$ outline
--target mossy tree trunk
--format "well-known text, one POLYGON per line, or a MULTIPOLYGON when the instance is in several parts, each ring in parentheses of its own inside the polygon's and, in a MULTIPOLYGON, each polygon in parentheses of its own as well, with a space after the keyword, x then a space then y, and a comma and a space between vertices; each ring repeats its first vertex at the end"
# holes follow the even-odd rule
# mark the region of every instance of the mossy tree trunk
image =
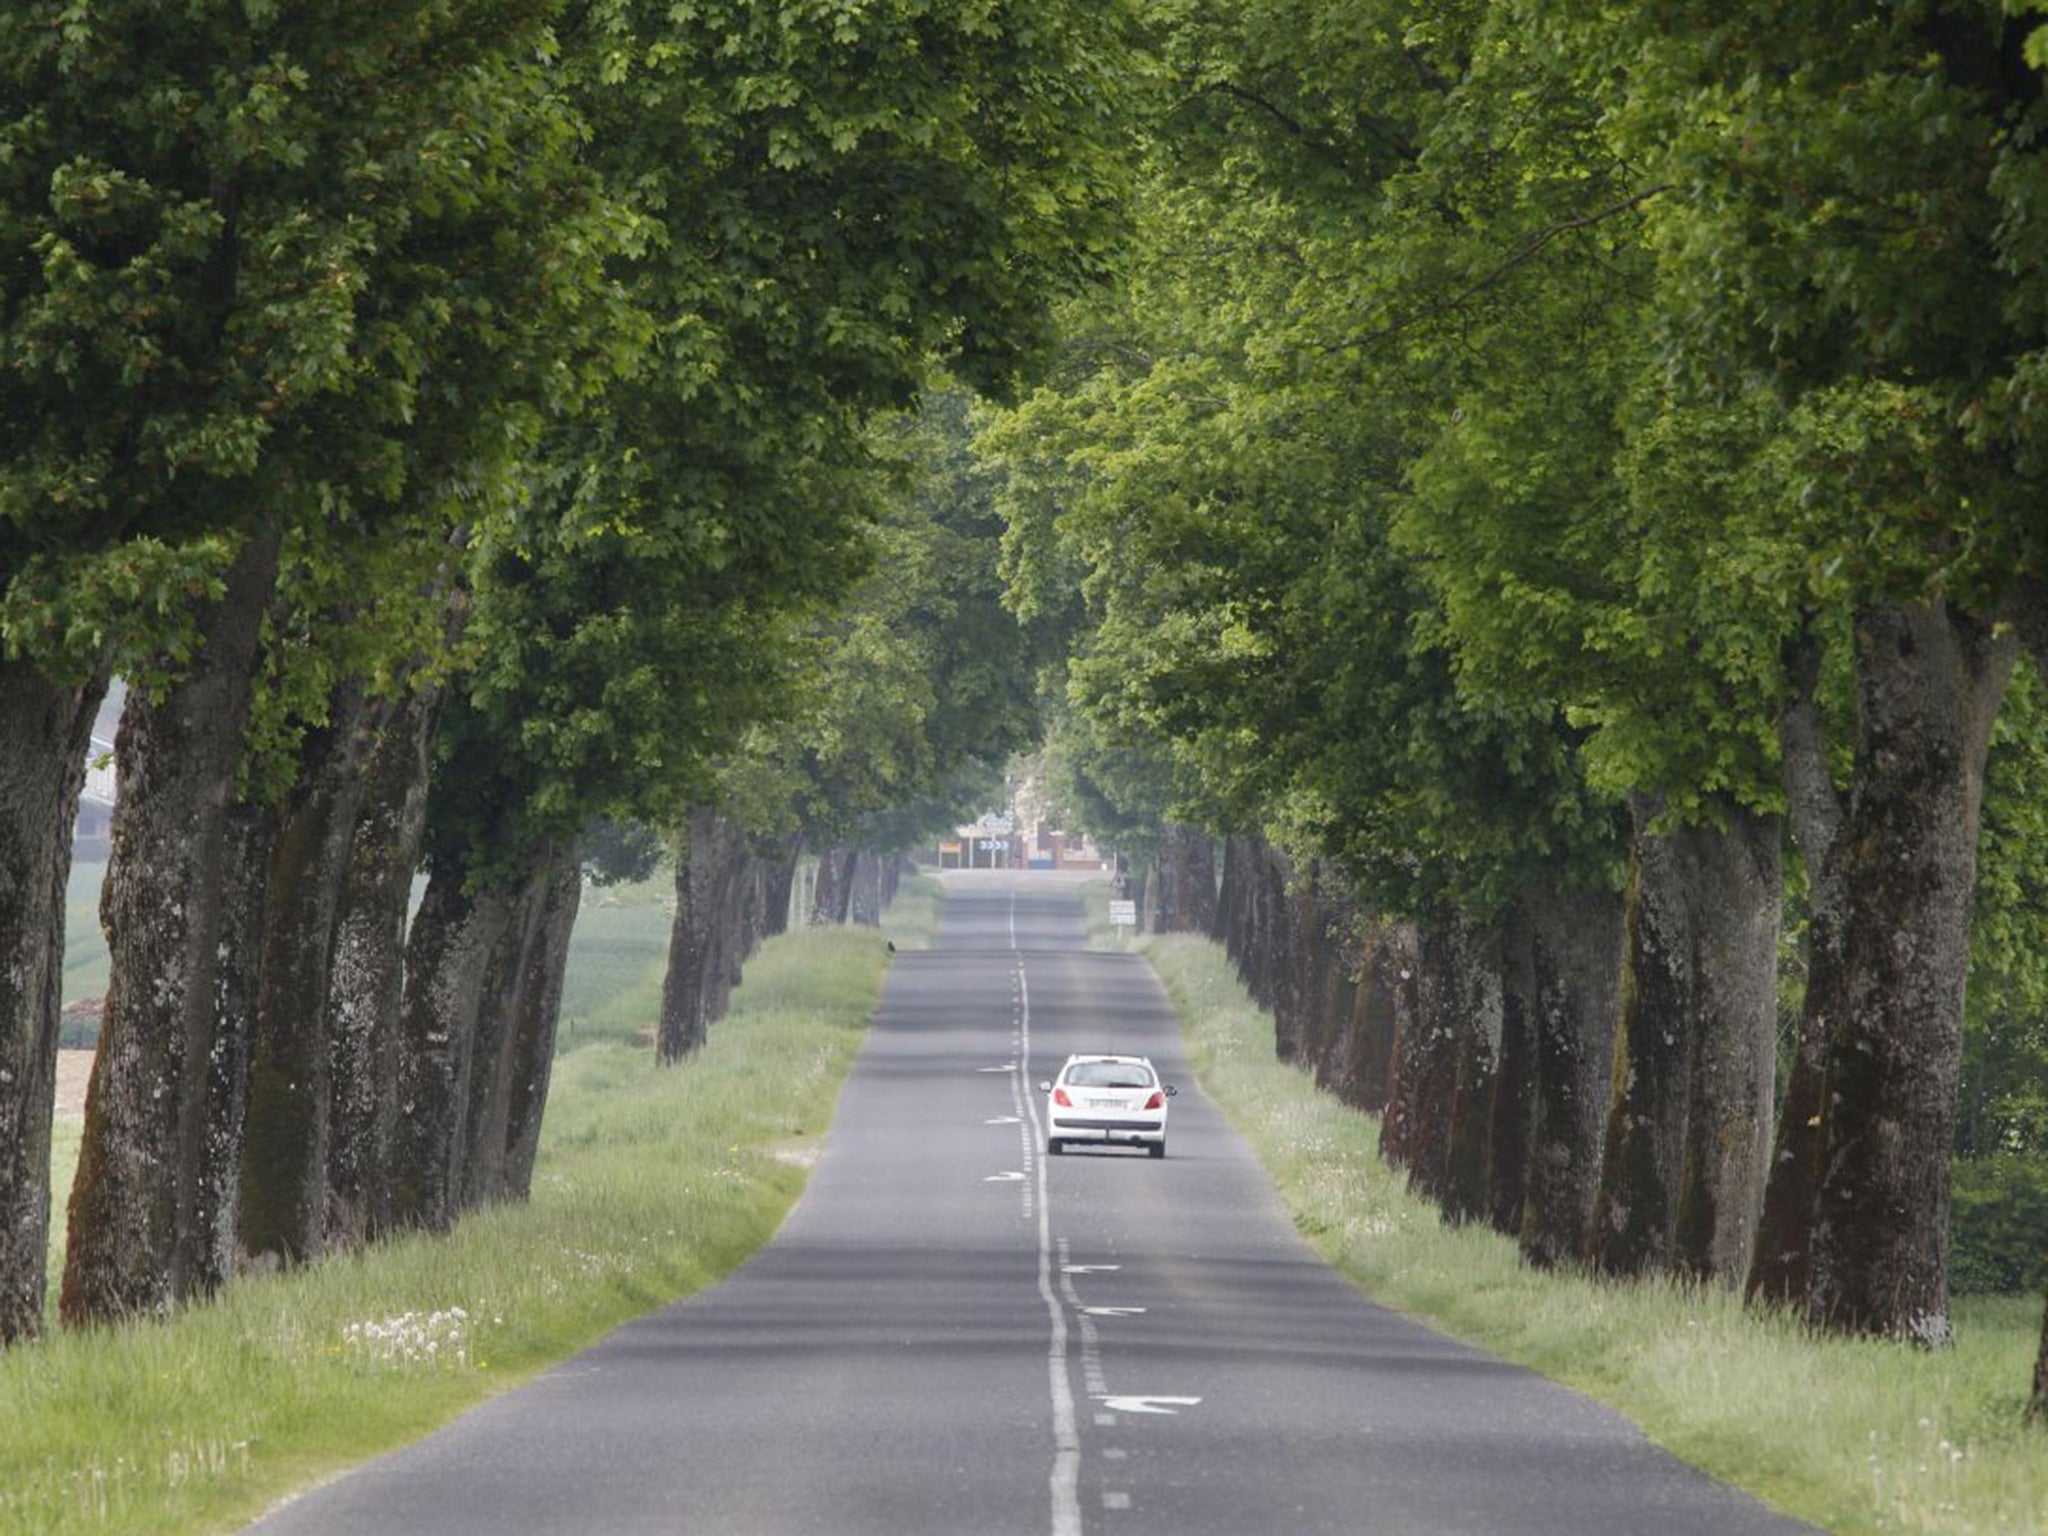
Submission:
POLYGON ((1746 1292, 1754 1303, 1795 1307, 1804 1305, 1810 1280, 1812 1233, 1820 1177, 1830 1011, 1843 997, 1839 977, 1844 924, 1842 826, 1847 814, 1847 797, 1834 785, 1818 696, 1821 656, 1818 638, 1805 632, 1787 645, 1785 661, 1792 695, 1777 724, 1787 792, 1787 816, 1807 879, 1806 984, 1787 1085, 1780 1105, 1746 1292))
POLYGON ((559 858, 543 893, 536 941, 529 954, 518 1003, 502 1155, 502 1173, 497 1182, 502 1197, 522 1201, 530 1198, 533 1173, 554 1062, 569 950, 583 889, 580 861, 571 853, 559 858))
POLYGON ((1446 909, 1418 927, 1416 1005, 1410 1028, 1403 1032, 1398 1077, 1398 1117, 1397 1158, 1407 1169, 1409 1190, 1441 1204, 1449 1175, 1452 1129, 1464 1021, 1460 1007, 1465 984, 1459 970, 1467 957, 1461 917, 1446 909))
POLYGON ((479 1016, 495 980, 491 966, 519 912, 521 888, 502 882, 469 891, 462 870, 438 866, 431 874, 408 933, 400 1029, 397 1100, 391 1140, 391 1207, 395 1225, 446 1231, 460 1210, 459 1155, 466 1143, 470 1080, 479 1016))
POLYGON ((1214 927, 1216 905, 1216 873, 1214 844, 1205 832, 1179 823, 1159 823, 1155 856, 1145 886, 1142 926, 1146 933, 1210 933, 1214 927))
POLYGON ((730 973, 744 957, 740 934, 745 917, 739 898, 751 869, 751 854, 744 834, 737 824, 707 806, 690 811, 676 850, 675 877, 676 907, 671 932, 657 1041, 657 1061, 669 1065, 696 1051, 706 1042, 709 1026, 721 1016, 731 989, 730 973))
POLYGON ((1343 1101, 1367 1113, 1380 1114, 1385 1111, 1391 1067, 1391 1051, 1395 1025, 1395 987, 1401 979, 1393 957, 1398 946, 1396 925, 1359 914, 1356 920, 1357 977, 1351 992, 1351 1013, 1345 1025, 1341 1062, 1331 1086, 1343 1101))
POLYGON ((1489 1146, 1503 1025, 1501 935, 1497 926, 1460 915, 1449 927, 1454 950, 1445 979, 1448 985, 1438 1004, 1451 1010, 1445 1025, 1456 1033, 1456 1057, 1444 1175, 1440 1200, 1445 1220, 1456 1223, 1485 1219, 1489 1210, 1489 1146))
POLYGON ((333 1055, 327 1032, 334 937, 357 816, 364 801, 369 763, 392 709, 369 698, 362 680, 351 680, 333 692, 325 726, 308 734, 302 746, 296 782, 276 817, 269 845, 265 901, 260 934, 260 969, 249 1054, 247 1120, 241 1140, 240 1243, 248 1255, 291 1263, 317 1258, 325 1248, 333 1055))
POLYGON ((1734 1287, 1742 1284, 1750 1267, 1769 1161, 1776 1068, 1777 957, 1782 891, 1782 820, 1729 806, 1723 828, 1692 828, 1673 835, 1695 887, 1689 905, 1691 919, 1694 1037, 1689 1113, 1672 1264, 1680 1273, 1734 1287))
POLYGON ((263 940, 271 863, 279 823, 274 808, 240 803, 232 808, 225 832, 223 894, 215 990, 215 1013, 201 1116, 207 1154, 180 1171, 179 1208, 191 1218, 180 1228, 173 1272, 181 1298, 213 1294, 232 1280, 243 1253, 240 1228, 242 1179, 250 1081, 251 1043, 263 980, 263 940))
POLYGON ((364 773, 364 788, 339 883, 325 1008, 330 1090, 325 1242, 331 1247, 356 1247, 391 1228, 392 1141, 398 1101, 405 942, 412 885, 425 825, 432 739, 442 697, 436 688, 408 694, 378 733, 364 773))
POLYGON ((175 1272, 179 1253, 192 1253, 192 1193, 208 1183, 198 1171, 209 1151, 206 1108, 214 1060, 228 822, 242 756, 261 626, 276 577, 279 540, 274 530, 249 534, 228 573, 223 593, 198 615, 199 644, 183 675, 159 700, 131 693, 115 748, 119 793, 102 913, 110 950, 110 981, 88 1098, 79 1169, 70 1203, 70 1233, 60 1307, 65 1322, 77 1325, 164 1314, 186 1294, 189 1277, 175 1272))
POLYGON ((582 892, 579 846, 571 839, 539 850, 517 888, 511 914, 492 953, 470 1056, 467 1106, 455 1155, 458 1208, 464 1210, 526 1196, 550 1079, 567 951, 582 892))
POLYGON ((47 1287, 52 1122, 61 1014, 67 886, 72 862, 72 834, 96 713, 109 683, 103 671, 75 684, 57 684, 23 662, 0 662, 0 891, 0 990, 0 1347, 42 1333, 47 1287))
POLYGON ((1302 1052, 1320 1087, 1333 1088, 1345 1071, 1349 1029, 1362 962, 1357 914, 1348 886, 1326 860, 1316 860, 1309 866, 1296 894, 1294 925, 1299 941, 1302 1052))
POLYGON ((1519 918, 1526 926, 1527 962, 1517 974, 1528 990, 1523 1000, 1534 1050, 1533 1107, 1520 1233, 1521 1250, 1532 1263, 1547 1266, 1581 1261, 1598 1186, 1619 998, 1623 906, 1619 894, 1538 885, 1521 893, 1519 918))
POLYGON ((1774 1085, 1776 952, 1782 830, 1777 820, 1723 805, 1723 825, 1651 830, 1664 808, 1660 801, 1641 796, 1635 805, 1619 1026, 1601 1186, 1589 1239, 1591 1264, 1608 1273, 1631 1274, 1668 1268, 1738 1284, 1745 1273, 1762 1198, 1774 1085))
POLYGON ((1990 733, 2017 649, 2012 631, 1974 615, 1935 606, 1867 609, 1856 620, 1858 734, 1851 804, 1841 837, 1844 922, 1828 1046, 1821 1182, 1816 1201, 1808 1316, 1824 1329, 1942 1343, 1949 1337, 1947 1282, 1949 1179, 1980 803, 1990 733))
POLYGON ((849 844, 835 843, 824 849, 819 856, 810 923, 814 926, 840 926, 848 922, 851 910, 853 873, 858 850, 849 844))
POLYGON ((1419 1032, 1419 983, 1421 932, 1416 924, 1402 923, 1389 927, 1375 959, 1384 982, 1389 1032, 1387 1087, 1380 1139, 1381 1155, 1392 1168, 1407 1167, 1414 1132, 1412 1109, 1410 1042, 1419 1032))
POLYGON ((1538 1050, 1534 1019, 1535 976, 1532 932, 1518 904, 1502 915, 1501 1043, 1495 1070, 1488 1143, 1488 1224, 1505 1235, 1519 1237, 1522 1227, 1536 1113, 1536 1077, 1538 1050))

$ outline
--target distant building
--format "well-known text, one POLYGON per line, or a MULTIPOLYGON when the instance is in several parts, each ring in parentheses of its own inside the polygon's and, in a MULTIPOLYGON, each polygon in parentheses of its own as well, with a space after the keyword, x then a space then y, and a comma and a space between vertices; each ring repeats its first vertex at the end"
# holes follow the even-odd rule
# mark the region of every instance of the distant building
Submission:
POLYGON ((106 858, 110 850, 111 820, 117 792, 116 779, 112 761, 113 741, 95 733, 89 745, 84 785, 81 791, 74 827, 73 859, 101 860, 106 858))
MULTIPOLYGON (((1105 866, 1101 855, 1083 835, 1054 828, 1044 816, 1031 816, 1027 832, 1023 814, 1010 812, 990 812, 969 825, 958 827, 954 838, 938 844, 938 861, 941 868, 992 868, 1098 870, 1105 866)), ((1028 783, 1020 787, 1017 797, 1020 808, 1031 808, 1035 802, 1028 783)))

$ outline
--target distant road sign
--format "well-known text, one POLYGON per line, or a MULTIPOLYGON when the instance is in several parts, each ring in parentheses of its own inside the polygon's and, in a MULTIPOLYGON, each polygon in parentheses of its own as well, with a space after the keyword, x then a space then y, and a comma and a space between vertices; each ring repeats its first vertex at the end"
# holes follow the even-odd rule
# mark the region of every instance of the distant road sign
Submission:
POLYGON ((1137 923, 1136 904, 1134 900, 1114 900, 1109 901, 1109 920, 1113 926, 1135 928, 1137 923))

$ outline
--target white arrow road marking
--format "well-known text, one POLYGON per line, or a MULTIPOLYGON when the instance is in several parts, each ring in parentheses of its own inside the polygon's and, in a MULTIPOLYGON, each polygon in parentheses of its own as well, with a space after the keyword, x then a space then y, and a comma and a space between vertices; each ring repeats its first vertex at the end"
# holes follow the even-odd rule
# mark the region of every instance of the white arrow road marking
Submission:
POLYGON ((1124 1317, 1144 1314, 1147 1309, 1141 1306, 1085 1306, 1080 1309, 1086 1315, 1098 1317, 1124 1317))
POLYGON ((1114 1264, 1101 1265, 1067 1264, 1062 1266, 1062 1272, 1069 1275, 1119 1271, 1121 1266, 1114 1264))
POLYGON ((1021 1117, 1013 1116, 1002 1116, 986 1119, 983 1124, 992 1126, 1021 1124, 1021 1117))
POLYGON ((1006 1074, 1015 1071, 1017 1065, 1013 1062, 1008 1064, 981 1068, 976 1070, 982 1074, 1006 1074))
POLYGON ((998 1182, 1002 1183, 1023 1181, 1026 1177, 1025 1173, 1018 1171, 1007 1171, 987 1176, 983 1182, 998 1182))
POLYGON ((1191 1407, 1203 1401, 1200 1397, 1168 1396, 1107 1396, 1101 1399, 1105 1408, 1117 1412, 1173 1415, 1182 1407, 1191 1407))

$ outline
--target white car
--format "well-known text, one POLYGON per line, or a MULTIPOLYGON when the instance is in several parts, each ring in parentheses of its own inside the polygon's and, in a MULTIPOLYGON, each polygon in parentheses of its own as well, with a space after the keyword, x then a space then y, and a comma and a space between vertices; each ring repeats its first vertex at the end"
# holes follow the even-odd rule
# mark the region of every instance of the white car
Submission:
POLYGON ((1162 1083, 1149 1060, 1141 1056, 1107 1055, 1070 1055, 1055 1080, 1038 1084, 1040 1092, 1049 1094, 1047 1152, 1060 1156, 1070 1143, 1122 1144, 1145 1147, 1153 1158, 1165 1157, 1168 1102, 1177 1089, 1162 1083))

